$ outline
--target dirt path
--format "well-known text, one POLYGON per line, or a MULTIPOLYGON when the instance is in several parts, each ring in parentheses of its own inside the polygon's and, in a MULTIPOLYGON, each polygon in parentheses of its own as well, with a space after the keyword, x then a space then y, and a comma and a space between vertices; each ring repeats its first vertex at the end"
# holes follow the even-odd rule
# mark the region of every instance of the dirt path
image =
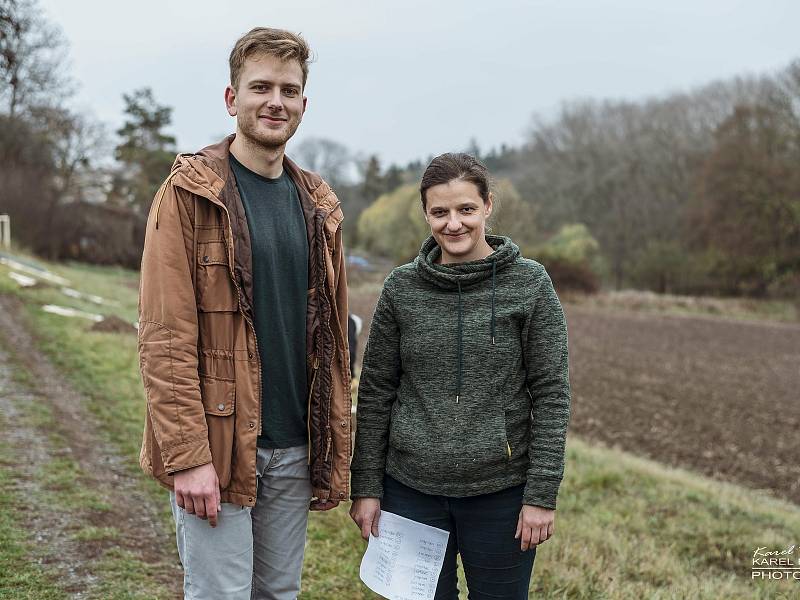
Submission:
POLYGON ((15 487, 18 496, 30 501, 20 520, 36 542, 37 558, 56 572, 58 583, 74 598, 91 597, 98 580, 95 561, 111 548, 128 550, 146 565, 173 597, 178 597, 182 578, 176 558, 168 552, 175 545, 169 531, 164 531, 152 501, 141 487, 141 482, 132 477, 124 459, 106 442, 96 419, 85 409, 81 395, 75 392, 42 353, 37 350, 31 336, 21 325, 21 303, 13 297, 0 296, 0 334, 3 346, 13 351, 13 357, 0 348, 0 412, 4 441, 11 447, 14 458, 15 487), (105 506, 65 510, 43 505, 42 499, 52 495, 41 475, 41 467, 67 457, 71 459, 81 468, 80 485, 105 506), (54 415, 55 433, 66 443, 56 448, 48 438, 48 432, 40 430, 25 417, 27 403, 44 403, 54 415), (77 540, 75 533, 88 525, 114 528, 120 533, 113 539, 77 540), (16 381, 12 371, 21 364, 29 376, 30 383, 16 381))

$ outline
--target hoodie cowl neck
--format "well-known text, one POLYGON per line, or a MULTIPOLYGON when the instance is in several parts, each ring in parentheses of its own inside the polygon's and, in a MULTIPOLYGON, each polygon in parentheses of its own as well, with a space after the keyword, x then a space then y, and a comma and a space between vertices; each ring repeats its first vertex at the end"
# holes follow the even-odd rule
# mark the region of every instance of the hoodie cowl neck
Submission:
POLYGON ((447 290, 455 290, 459 288, 468 289, 492 277, 493 265, 496 272, 503 270, 515 261, 520 255, 519 247, 509 238, 504 236, 486 235, 485 240, 495 250, 492 254, 482 259, 462 263, 444 264, 435 264, 441 256, 441 249, 432 236, 425 240, 414 262, 417 271, 422 278, 440 288, 447 290))

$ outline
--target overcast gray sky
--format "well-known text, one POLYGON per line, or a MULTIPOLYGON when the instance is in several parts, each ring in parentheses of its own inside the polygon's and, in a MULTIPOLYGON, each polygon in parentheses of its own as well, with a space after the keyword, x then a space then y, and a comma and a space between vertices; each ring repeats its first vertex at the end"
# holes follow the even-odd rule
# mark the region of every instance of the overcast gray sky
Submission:
POLYGON ((672 0, 655 3, 638 0, 467 0, 343 1, 321 0, 248 2, 149 0, 40 0, 47 16, 61 26, 70 43, 71 72, 80 85, 75 104, 92 112, 113 130, 122 123, 122 94, 143 86, 152 86, 157 100, 174 108, 172 129, 181 151, 194 151, 233 130, 234 124, 224 109, 223 92, 228 80, 227 57, 236 38, 254 26, 275 26, 303 33, 316 54, 307 85, 308 109, 295 141, 310 136, 328 137, 344 144, 353 152, 378 153, 385 165, 464 148, 473 136, 483 148, 521 142, 533 114, 553 114, 560 102, 581 97, 638 99, 685 89, 731 75, 774 72, 800 56, 800 3, 796 0, 672 0))

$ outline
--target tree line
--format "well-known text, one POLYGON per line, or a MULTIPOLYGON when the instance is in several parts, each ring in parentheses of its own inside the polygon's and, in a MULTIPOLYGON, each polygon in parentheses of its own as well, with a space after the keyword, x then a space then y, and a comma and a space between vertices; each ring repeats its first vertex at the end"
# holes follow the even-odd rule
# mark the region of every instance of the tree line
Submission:
POLYGON ((523 196, 529 199, 541 232, 550 232, 566 222, 583 222, 597 240, 608 269, 604 274, 615 287, 631 285, 661 292, 745 294, 761 296, 770 293, 786 295, 800 291, 800 115, 800 60, 773 76, 742 78, 710 84, 693 91, 638 103, 585 101, 565 105, 558 117, 549 121, 535 120, 527 144, 507 169, 523 196))
MULTIPOLYGON (((637 287, 659 292, 800 297, 800 59, 776 73, 714 82, 692 90, 640 101, 582 100, 564 103, 557 115, 532 117, 524 144, 483 151, 473 140, 466 150, 482 159, 494 177, 498 206, 490 226, 493 232, 511 235, 527 255, 544 263, 561 286, 582 289, 637 287)), ((11 214, 19 241, 43 256, 138 267, 147 210, 176 153, 176 140, 167 133, 173 109, 160 104, 147 87, 124 95, 125 124, 112 135, 90 115, 70 108, 75 85, 64 62, 66 43, 57 26, 47 21, 35 0, 0 0, 0 176, 5 183, 0 195, 0 211, 11 214)), ((351 249, 380 254, 399 262, 412 259, 427 233, 416 188, 429 158, 383 167, 377 155, 356 154, 337 141, 312 137, 290 148, 290 154, 303 166, 322 173, 336 191, 345 209, 345 241, 351 249)))
MULTIPOLYGON (((565 103, 555 117, 533 117, 525 144, 482 153, 473 141, 468 150, 480 157, 493 174, 500 203, 493 229, 512 236, 529 256, 541 260, 565 286, 591 291, 603 284, 613 288, 633 287, 670 293, 800 297, 800 59, 774 75, 717 81, 690 91, 637 102, 584 100, 565 103)), ((354 242, 401 262, 413 256, 414 245, 398 224, 424 235, 413 186, 389 191, 360 213, 354 242)), ((398 176, 405 181, 418 183, 422 165, 412 162, 398 176)))

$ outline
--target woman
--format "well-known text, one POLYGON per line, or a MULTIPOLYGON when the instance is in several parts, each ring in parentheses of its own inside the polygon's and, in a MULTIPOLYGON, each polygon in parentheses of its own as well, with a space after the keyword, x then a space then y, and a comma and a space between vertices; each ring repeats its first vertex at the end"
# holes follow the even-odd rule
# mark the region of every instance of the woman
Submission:
POLYGON ((381 509, 451 532, 435 598, 458 599, 456 554, 460 552, 471 598, 527 598, 536 546, 552 537, 557 494, 563 473, 565 438, 570 406, 566 322, 550 279, 541 264, 521 257, 517 246, 509 238, 485 235, 486 221, 494 208, 485 167, 470 155, 449 153, 434 158, 424 173, 420 189, 422 205, 431 233, 414 262, 396 268, 387 277, 373 317, 360 380, 355 451, 351 467, 353 505, 350 513, 365 539, 378 534, 381 509))

